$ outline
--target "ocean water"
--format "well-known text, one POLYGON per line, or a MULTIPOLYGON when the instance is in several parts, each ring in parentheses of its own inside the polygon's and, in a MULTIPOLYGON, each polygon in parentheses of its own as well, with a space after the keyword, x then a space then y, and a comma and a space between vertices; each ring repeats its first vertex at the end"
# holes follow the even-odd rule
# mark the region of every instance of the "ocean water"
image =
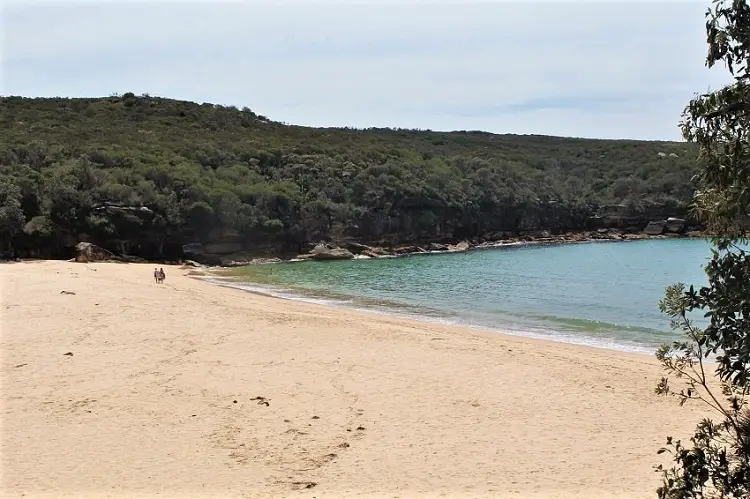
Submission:
POLYGON ((401 258, 321 262, 305 262, 252 266, 235 269, 225 284, 284 297, 316 301, 403 315, 429 320, 500 330, 514 334, 630 351, 651 352, 661 343, 680 338, 679 334, 670 330, 668 318, 659 312, 658 304, 667 286, 679 281, 698 286, 707 282, 702 268, 710 258, 710 242, 696 239, 667 239, 626 242, 517 246, 450 254, 415 255, 401 258))

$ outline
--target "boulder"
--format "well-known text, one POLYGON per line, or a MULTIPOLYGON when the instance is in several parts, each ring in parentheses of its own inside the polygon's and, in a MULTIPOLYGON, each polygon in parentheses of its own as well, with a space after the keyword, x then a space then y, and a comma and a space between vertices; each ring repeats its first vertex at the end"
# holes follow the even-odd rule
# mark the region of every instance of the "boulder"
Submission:
POLYGON ((401 247, 394 248, 393 251, 395 254, 402 255, 416 253, 424 252, 425 251, 421 248, 416 246, 399 246, 401 247))
POLYGON ((221 267, 239 267, 253 265, 261 265, 275 263, 279 263, 283 261, 278 257, 268 258, 261 257, 259 258, 248 258, 234 259, 230 258, 222 259, 221 267))
POLYGON ((686 220, 682 219, 671 217, 667 219, 665 227, 665 231, 669 233, 680 234, 684 232, 686 228, 686 220))
POLYGON ((643 231, 644 234, 649 235, 660 235, 664 232, 667 222, 665 221, 650 221, 646 227, 643 231))
POLYGON ((350 251, 354 254, 360 254, 366 251, 370 251, 374 249, 366 245, 354 242, 349 242, 344 245, 346 249, 350 251))
POLYGON ((462 241, 455 245, 449 245, 448 250, 449 251, 454 252, 458 252, 467 251, 472 246, 466 241, 462 241))
POLYGON ((197 255, 197 253, 194 257, 195 261, 203 265, 210 266, 222 266, 222 259, 220 255, 212 254, 203 254, 197 255))
POLYGON ((433 242, 428 245, 427 248, 430 251, 447 251, 448 249, 448 245, 433 242))
POLYGON ((311 253, 311 258, 314 260, 324 261, 331 260, 346 260, 354 258, 354 254, 347 249, 339 248, 329 248, 319 249, 317 246, 311 253))
POLYGON ((81 263, 104 261, 114 259, 114 255, 107 250, 88 242, 79 242, 75 248, 76 252, 75 261, 81 263))
POLYGON ((393 252, 387 249, 379 247, 371 247, 367 250, 366 250, 361 254, 363 254, 371 256, 375 255, 376 256, 384 256, 391 255, 394 253, 393 252))
POLYGON ((372 248, 374 249, 363 251, 360 255, 360 256, 364 256, 372 258, 382 258, 382 257, 391 255, 391 254, 379 248, 372 248))
POLYGON ((314 255, 319 253, 323 253, 334 249, 338 249, 338 247, 328 244, 324 243, 320 243, 316 245, 309 251, 309 254, 314 255))
MULTIPOLYGON (((340 260, 353 259, 354 255, 351 251, 331 244, 319 243, 309 252, 309 258, 315 260, 340 260)), ((302 254, 299 258, 305 258, 302 254)))

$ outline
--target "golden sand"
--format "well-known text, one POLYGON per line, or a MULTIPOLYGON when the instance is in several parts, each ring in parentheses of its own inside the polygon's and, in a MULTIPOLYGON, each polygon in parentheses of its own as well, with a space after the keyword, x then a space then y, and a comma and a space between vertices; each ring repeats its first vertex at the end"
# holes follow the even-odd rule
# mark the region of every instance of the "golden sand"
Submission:
POLYGON ((32 262, 0 265, 2 381, 2 497, 222 497, 583 498, 652 498, 660 477, 651 468, 663 458, 655 454, 667 435, 687 436, 703 413, 699 407, 678 407, 676 401, 655 396, 653 389, 662 372, 653 357, 561 344, 272 298, 210 284, 187 276, 187 271, 168 266, 165 284, 154 284, 151 265, 32 262))

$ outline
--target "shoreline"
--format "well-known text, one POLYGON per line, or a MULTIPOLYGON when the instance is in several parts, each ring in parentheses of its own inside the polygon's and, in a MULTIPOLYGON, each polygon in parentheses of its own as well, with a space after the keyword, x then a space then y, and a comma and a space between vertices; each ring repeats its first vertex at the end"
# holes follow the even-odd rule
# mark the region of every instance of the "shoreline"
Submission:
MULTIPOLYGON (((418 321, 430 324, 440 324, 474 329, 492 333, 586 347, 651 356, 659 346, 655 343, 651 345, 610 337, 604 340, 598 340, 592 336, 569 331, 562 331, 549 327, 530 325, 489 324, 458 316, 454 319, 416 313, 404 313, 393 307, 415 308, 407 304, 393 303, 386 305, 357 305, 352 302, 369 300, 352 294, 347 300, 316 296, 315 290, 300 288, 289 291, 270 285, 246 281, 247 285, 216 282, 210 284, 227 287, 268 297, 303 303, 314 303, 324 306, 418 321)), ((507 248, 522 248, 528 246, 559 246, 573 244, 624 243, 653 240, 686 239, 704 239, 709 236, 681 235, 662 235, 652 236, 636 234, 625 238, 600 237, 584 239, 537 239, 522 241, 487 243, 458 250, 430 251, 381 255, 377 259, 403 258, 447 254, 458 254, 476 251, 486 251, 507 248)), ((180 270, 190 270, 194 277, 205 280, 232 278, 220 275, 236 268, 263 265, 301 263, 311 258, 283 260, 276 258, 259 258, 251 261, 236 262, 228 265, 204 265, 192 260, 162 263, 171 266, 180 266, 180 270)), ((149 265, 155 263, 123 260, 103 260, 95 263, 145 264, 149 265)), ((18 262, 75 261, 75 259, 65 260, 19 259, 18 262)), ((358 255, 351 260, 362 260, 375 259, 358 255)), ((628 326, 611 325, 628 329, 628 326)))
POLYGON ((276 256, 255 256, 239 257, 235 255, 213 255, 217 258, 203 259, 203 255, 191 255, 197 262, 208 266, 228 268, 262 264, 285 263, 295 263, 313 259, 322 261, 357 259, 376 259, 399 258, 411 256, 425 256, 437 254, 463 253, 470 251, 479 251, 519 246, 630 242, 648 240, 685 239, 706 239, 711 237, 702 232, 679 233, 650 235, 643 233, 625 233, 618 230, 601 232, 593 231, 570 232, 556 235, 536 236, 521 236, 513 238, 483 241, 461 241, 454 244, 437 243, 385 246, 372 246, 359 243, 329 242, 308 243, 312 251, 287 258, 276 256), (318 253, 323 249, 328 250, 328 254, 318 259, 318 253))
POLYGON ((431 499, 438 496, 513 499, 635 499, 652 497, 659 480, 652 466, 667 461, 656 453, 668 435, 685 439, 705 413, 704 408, 655 395, 653 389, 663 373, 657 361, 644 355, 554 342, 263 296, 195 279, 190 268, 166 267, 166 283, 154 284, 150 265, 45 261, 0 265, 2 420, 0 495, 40 497, 148 497, 158 492, 162 497, 403 497, 431 499))
POLYGON ((94 250, 71 258, 43 258, 31 256, 12 256, 0 262, 47 261, 116 262, 122 263, 168 265, 180 265, 186 262, 193 262, 198 266, 214 268, 227 268, 276 263, 295 263, 311 259, 330 260, 394 258, 488 250, 509 247, 544 245, 565 245, 572 244, 629 242, 647 240, 684 239, 710 239, 710 235, 700 231, 651 235, 643 233, 629 233, 610 229, 608 232, 584 231, 542 236, 530 235, 494 240, 463 240, 454 244, 433 242, 419 245, 409 244, 378 246, 370 246, 353 242, 332 242, 306 243, 312 248, 311 252, 289 257, 289 253, 272 253, 261 251, 246 251, 238 253, 201 253, 185 252, 180 256, 174 256, 170 258, 145 258, 135 255, 113 253, 108 249, 99 247, 92 243, 83 241, 94 250), (315 247, 322 247, 350 252, 348 256, 329 258, 314 258, 315 247))
MULTIPOLYGON (((276 274, 273 270, 254 272, 247 266, 247 272, 240 267, 201 267, 196 273, 206 272, 206 280, 214 284, 287 300, 308 303, 316 303, 326 306, 399 317, 423 322, 452 325, 519 337, 535 338, 552 342, 585 346, 608 350, 630 352, 652 356, 662 344, 679 340, 681 336, 669 328, 667 317, 661 325, 633 325, 623 318, 619 321, 609 322, 564 315, 556 318, 540 312, 533 314, 502 312, 495 314, 474 314, 423 302, 415 303, 401 297, 380 298, 375 294, 353 288, 339 291, 335 288, 299 285, 293 278, 280 281, 269 277, 276 274), (570 321, 579 319, 578 323, 571 326, 570 321)), ((527 245, 516 244, 499 248, 480 248, 475 251, 511 249, 522 251, 527 245)), ((422 254, 405 254, 393 258, 402 258, 455 253, 449 252, 422 254)), ((584 241, 575 244, 613 243, 621 241, 584 241)), ((320 269, 312 272, 323 272, 328 262, 316 262, 320 269)), ((255 265, 293 263, 300 262, 263 262, 255 265)), ((350 263, 344 267, 352 269, 360 264, 350 263)), ((558 243, 547 243, 542 246, 558 246, 558 243)), ((532 245, 538 247, 543 243, 532 245)))
MULTIPOLYGON (((354 312, 414 321, 422 323, 464 328, 485 333, 522 338, 602 350, 634 354, 653 357, 658 346, 653 347, 614 339, 610 341, 599 341, 589 336, 537 328, 539 332, 510 326, 481 324, 462 317, 451 318, 447 317, 436 317, 417 313, 401 312, 397 308, 386 306, 369 306, 356 304, 356 300, 367 301, 352 295, 348 301, 314 296, 311 290, 293 290, 289 291, 273 286, 267 286, 249 281, 234 281, 232 277, 220 276, 206 268, 207 276, 193 275, 191 277, 211 284, 261 296, 298 303, 305 303, 354 312), (311 291, 306 296, 305 291, 311 291)), ((405 304, 403 308, 414 308, 405 304)), ((227 269, 222 267, 219 271, 227 269)))

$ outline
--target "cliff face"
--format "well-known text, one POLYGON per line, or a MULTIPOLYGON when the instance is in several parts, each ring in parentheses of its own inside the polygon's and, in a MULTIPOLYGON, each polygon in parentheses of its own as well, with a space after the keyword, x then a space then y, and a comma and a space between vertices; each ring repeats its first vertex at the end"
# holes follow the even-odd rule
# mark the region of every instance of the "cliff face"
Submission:
MULTIPOLYGON (((553 206, 546 210, 506 211, 502 213, 480 212, 471 218, 444 211, 434 212, 425 209, 393 211, 371 215, 348 226, 333 226, 328 232, 319 231, 306 238, 296 239, 283 232, 274 237, 262 232, 240 232, 219 227, 211 228, 200 234, 165 233, 155 220, 156 215, 147 207, 129 207, 110 203, 95 207, 92 211, 102 220, 114 227, 132 224, 134 228, 109 233, 71 232, 51 238, 54 243, 42 249, 20 245, 14 252, 19 256, 70 258, 79 241, 92 242, 117 254, 138 256, 149 259, 171 259, 192 258, 206 263, 219 265, 228 260, 248 260, 254 257, 291 256, 302 253, 312 244, 322 240, 342 244, 359 244, 385 248, 392 250, 401 246, 425 247, 432 242, 446 245, 468 240, 476 244, 516 239, 545 237, 549 235, 610 229, 631 234, 642 234, 651 222, 663 222, 670 218, 688 219, 685 226, 671 232, 682 233, 692 224, 683 205, 651 204, 634 208, 625 204, 611 205, 576 213, 575 217, 553 206), (432 225, 423 224, 424 217, 431 218, 432 225)), ((662 234, 666 225, 657 234, 662 234)))
POLYGON ((690 178, 697 169, 694 149, 683 143, 573 139, 554 137, 499 135, 480 132, 437 132, 388 129, 317 129, 277 124, 248 110, 127 94, 108 98, 50 99, 0 98, 0 250, 28 256, 71 257, 78 242, 89 241, 119 254, 172 259, 189 255, 294 254, 319 241, 351 241, 369 245, 390 246, 506 239, 545 231, 556 233, 614 228, 640 233, 650 221, 685 216, 685 207, 692 197, 690 178))
POLYGON ((662 221, 672 218, 682 219, 686 221, 686 226, 697 226, 697 222, 692 219, 688 205, 684 204, 665 204, 652 203, 634 209, 625 204, 602 206, 590 220, 590 227, 595 228, 614 228, 633 233, 642 232, 651 221, 662 221))
POLYGON ((537 216, 517 219, 515 224, 504 225, 501 219, 488 217, 501 223, 486 223, 480 227, 455 229, 455 223, 449 219, 430 230, 416 232, 412 227, 413 220, 407 213, 387 219, 372 232, 357 226, 329 234, 323 234, 320 239, 294 243, 280 241, 263 245, 236 234, 213 233, 202 242, 195 242, 184 245, 182 251, 188 257, 207 264, 223 265, 250 261, 257 257, 294 257, 311 252, 306 258, 319 259, 347 259, 358 253, 373 257, 430 251, 448 251, 455 248, 467 249, 472 246, 486 246, 495 243, 518 241, 579 241, 589 239, 624 239, 663 235, 678 235, 700 228, 686 216, 688 212, 685 208, 662 205, 649 206, 634 214, 627 205, 605 206, 591 216, 566 225, 565 223, 549 224, 547 219, 537 216), (329 242, 320 252, 325 258, 317 258, 314 248, 321 249, 320 240, 329 242), (342 249, 347 254, 335 254, 342 249))

